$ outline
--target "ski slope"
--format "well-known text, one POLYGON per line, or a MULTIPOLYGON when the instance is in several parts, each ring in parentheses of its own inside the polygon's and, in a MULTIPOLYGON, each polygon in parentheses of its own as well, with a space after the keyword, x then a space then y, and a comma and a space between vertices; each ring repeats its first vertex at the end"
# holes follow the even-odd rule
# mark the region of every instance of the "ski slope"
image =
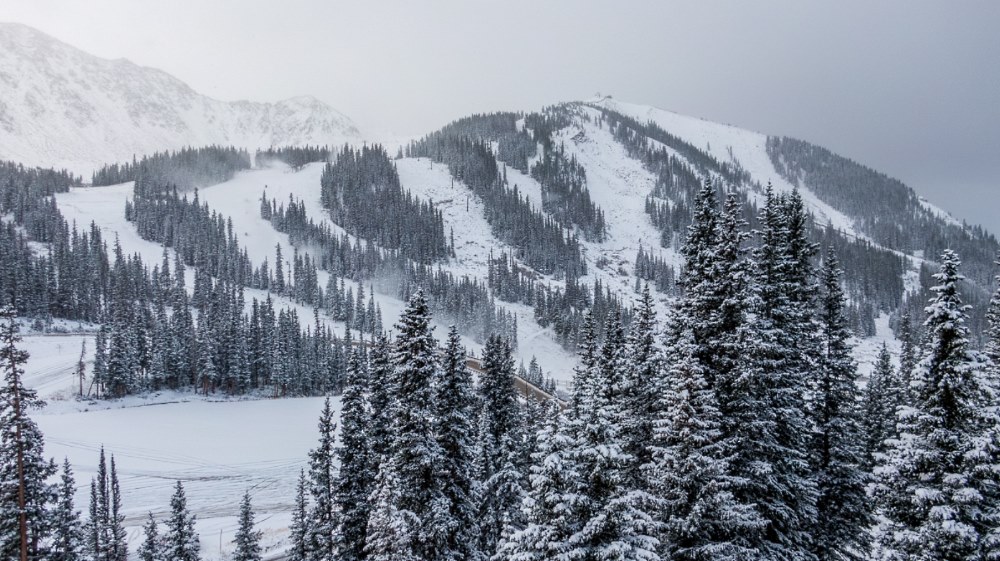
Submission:
MULTIPOLYGON (((769 182, 777 192, 787 192, 797 187, 780 175, 774 167, 766 148, 767 135, 749 130, 696 118, 653 107, 621 102, 608 97, 593 101, 594 105, 613 110, 635 119, 642 123, 652 121, 664 130, 707 152, 721 162, 732 162, 749 172, 752 178, 763 186, 769 182)), ((852 219, 822 200, 806 187, 797 186, 807 209, 814 214, 817 225, 831 224, 836 228, 861 238, 868 239, 856 230, 852 219)))

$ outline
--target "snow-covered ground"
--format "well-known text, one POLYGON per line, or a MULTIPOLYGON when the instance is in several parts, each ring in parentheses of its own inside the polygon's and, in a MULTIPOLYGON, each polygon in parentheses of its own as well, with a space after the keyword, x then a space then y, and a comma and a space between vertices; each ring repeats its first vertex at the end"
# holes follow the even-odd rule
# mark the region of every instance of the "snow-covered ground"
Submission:
MULTIPOLYGON (((245 490, 251 492, 265 547, 278 552, 287 533, 297 475, 307 464, 307 454, 318 438, 316 426, 324 398, 230 400, 200 396, 189 393, 166 392, 111 401, 78 400, 79 381, 74 372, 84 340, 87 346, 85 357, 88 371, 92 364, 93 340, 91 335, 74 334, 68 335, 25 335, 22 347, 30 353, 24 379, 27 386, 37 389, 48 405, 32 414, 45 436, 47 455, 61 462, 64 457, 72 462, 77 487, 76 507, 85 511, 89 500, 89 482, 96 472, 100 446, 114 456, 121 483, 126 525, 133 548, 141 541, 141 526, 149 510, 161 521, 166 514, 176 480, 184 484, 191 510, 197 515, 205 560, 227 559, 236 525, 237 504, 245 490), (222 555, 219 548, 221 531, 222 555)), ((332 398, 333 406, 339 410, 339 398, 332 398)))

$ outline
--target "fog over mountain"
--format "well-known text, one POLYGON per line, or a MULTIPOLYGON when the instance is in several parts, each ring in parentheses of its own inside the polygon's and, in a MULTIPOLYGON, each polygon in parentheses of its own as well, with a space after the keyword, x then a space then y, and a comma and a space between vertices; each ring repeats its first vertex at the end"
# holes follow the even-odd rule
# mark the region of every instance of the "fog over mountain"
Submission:
POLYGON ((250 149, 291 144, 336 144, 360 139, 359 130, 350 119, 312 96, 300 96, 272 103, 249 101, 224 102, 199 94, 182 81, 160 70, 142 67, 124 59, 107 60, 92 56, 28 26, 12 23, 0 24, 0 158, 35 165, 59 167, 88 175, 102 162, 121 161, 157 151, 214 144, 233 145, 250 149))

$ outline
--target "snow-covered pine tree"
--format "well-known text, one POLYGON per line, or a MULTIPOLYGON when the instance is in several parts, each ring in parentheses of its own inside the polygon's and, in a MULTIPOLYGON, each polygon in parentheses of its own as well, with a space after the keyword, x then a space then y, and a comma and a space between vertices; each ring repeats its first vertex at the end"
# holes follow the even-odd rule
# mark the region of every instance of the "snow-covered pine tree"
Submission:
POLYGON ((821 273, 822 287, 819 316, 822 353, 819 359, 816 382, 813 388, 812 413, 814 428, 812 451, 812 466, 818 489, 816 526, 813 531, 812 541, 815 554, 820 561, 862 561, 870 558, 870 536, 868 530, 873 520, 865 489, 869 476, 864 467, 864 435, 862 431, 859 388, 856 382, 857 375, 844 308, 846 299, 841 284, 841 270, 832 246, 825 256, 821 273))
POLYGON ((166 529, 163 539, 164 546, 163 551, 164 558, 173 561, 199 561, 200 544, 199 537, 195 531, 194 526, 196 517, 188 511, 186 497, 182 483, 177 481, 174 493, 171 498, 170 505, 171 510, 170 515, 165 523, 166 529))
POLYGON ((642 289, 638 311, 631 326, 627 346, 628 368, 626 374, 626 402, 623 406, 624 414, 624 451, 634 458, 629 476, 637 487, 643 479, 641 472, 643 466, 651 461, 651 453, 649 445, 653 439, 653 425, 657 410, 657 402, 663 390, 659 385, 661 379, 662 357, 656 344, 657 332, 656 314, 652 297, 647 284, 642 289))
POLYGON ((389 339, 385 334, 379 333, 374 339, 369 354, 368 400, 370 409, 370 421, 368 429, 369 448, 371 452, 370 464, 372 473, 377 474, 382 461, 389 450, 392 438, 392 419, 391 415, 393 394, 392 386, 393 380, 393 369, 391 361, 391 347, 389 339))
POLYGON ((597 390, 595 385, 596 377, 592 373, 598 366, 598 345, 596 329, 591 311, 587 310, 584 315, 580 330, 579 357, 579 364, 574 371, 570 404, 570 411, 567 421, 571 426, 574 437, 582 426, 586 424, 594 412, 589 408, 597 390))
POLYGON ((501 535, 509 527, 517 528, 520 524, 520 505, 523 497, 522 476, 520 469, 523 450, 522 422, 514 380, 515 368, 509 341, 500 335, 490 335, 484 347, 479 389, 481 407, 478 418, 476 453, 476 469, 481 486, 478 503, 478 519, 481 526, 479 548, 484 555, 490 556, 494 553, 501 535))
POLYGON ((46 541, 50 531, 50 519, 47 511, 56 498, 56 486, 48 481, 58 471, 55 462, 43 458, 44 442, 42 432, 27 413, 44 405, 34 390, 25 387, 23 382, 24 366, 29 354, 18 346, 21 341, 14 308, 8 305, 0 308, 0 369, 3 375, 3 384, 0 388, 0 559, 37 559, 46 554, 46 541))
MULTIPOLYGON (((1000 398, 1000 273, 994 278, 997 287, 990 301, 986 314, 987 325, 986 342, 984 346, 984 351, 988 362, 989 381, 993 392, 997 394, 994 399, 1000 398)), ((1000 267, 1000 259, 996 264, 1000 267)))
POLYGON ((656 379, 662 389, 656 408, 653 440, 650 446, 652 458, 644 470, 649 490, 657 497, 657 519, 660 523, 660 553, 663 559, 684 561, 753 559, 758 553, 752 538, 766 523, 751 505, 740 501, 732 493, 742 482, 730 475, 730 459, 734 451, 728 447, 722 431, 722 417, 717 405, 714 391, 705 378, 702 365, 694 356, 697 346, 691 326, 679 323, 680 314, 670 322, 665 372, 656 379))
POLYGON ((261 561, 262 557, 260 542, 262 535, 261 531, 254 530, 254 516, 249 491, 246 491, 241 501, 238 522, 238 528, 234 537, 234 551, 231 557, 232 561, 261 561))
POLYGON ((156 520, 151 512, 148 512, 147 520, 143 527, 143 541, 140 545, 137 551, 137 555, 140 561, 165 561, 163 554, 163 541, 159 534, 159 528, 156 520))
POLYGON ((401 485, 394 478, 390 463, 386 463, 383 470, 379 472, 376 482, 376 486, 371 499, 371 515, 368 522, 365 550, 368 561, 427 561, 416 552, 420 547, 417 534, 420 530, 420 521, 416 514, 409 510, 401 510, 397 505, 401 503, 401 485))
POLYGON ((901 343, 900 362, 897 377, 899 388, 899 405, 909 405, 912 397, 911 381, 919 359, 919 346, 910 315, 905 310, 900 318, 899 339, 901 343))
POLYGON ((767 523, 764 530, 753 535, 760 559, 812 561, 811 534, 816 515, 817 486, 810 469, 809 454, 811 426, 806 405, 810 377, 803 351, 814 345, 802 340, 816 335, 805 330, 809 325, 814 330, 808 311, 813 304, 805 300, 808 278, 798 255, 791 251, 788 209, 769 187, 760 217, 759 246, 753 250, 743 297, 743 319, 737 330, 739 349, 737 367, 717 381, 717 394, 723 416, 723 430, 735 454, 731 463, 733 474, 741 479, 741 486, 734 491, 743 504, 754 504, 767 523))
POLYGON ((721 288, 719 255, 721 228, 716 192, 710 181, 706 180, 696 196, 692 217, 681 253, 684 258, 684 263, 678 283, 684 289, 680 312, 689 318, 692 323, 699 359, 707 364, 712 360, 710 343, 717 337, 715 315, 721 304, 719 289, 721 288))
POLYGON ((111 561, 126 561, 128 556, 127 534, 124 527, 124 514, 122 510, 122 500, 119 480, 114 455, 112 454, 110 459, 109 500, 110 509, 108 512, 107 527, 109 531, 109 552, 111 561))
POLYGON ((312 507, 309 513, 308 557, 309 561, 334 561, 336 553, 334 536, 337 526, 337 518, 335 493, 336 469, 334 461, 334 450, 336 425, 333 419, 334 415, 329 398, 326 398, 318 421, 319 435, 319 443, 309 454, 309 491, 312 507))
POLYGON ((68 459, 64 459, 62 472, 58 489, 58 498, 54 507, 51 511, 51 528, 50 545, 47 559, 54 561, 84 561, 84 538, 83 529, 80 518, 80 512, 75 509, 74 502, 74 496, 76 489, 71 467, 68 459))
POLYGON ((897 382, 891 356, 887 346, 883 343, 866 386, 862 405, 863 413, 862 427, 864 432, 865 454, 865 464, 869 471, 876 465, 876 455, 886 452, 886 441, 895 436, 895 419, 898 393, 893 391, 897 382))
POLYGON ((727 196, 721 215, 716 211, 714 189, 707 184, 700 193, 695 221, 690 227, 684 251, 685 264, 680 281, 684 293, 679 312, 692 327, 696 345, 696 358, 701 362, 706 379, 713 386, 717 377, 729 375, 735 367, 739 353, 736 332, 742 321, 743 304, 742 299, 747 277, 744 259, 746 251, 743 245, 749 235, 745 230, 746 223, 742 216, 743 209, 734 195, 727 196))
POLYGON ((571 458, 578 467, 580 478, 576 491, 580 496, 574 516, 579 529, 568 541, 566 557, 599 560, 612 559, 657 560, 656 524, 648 512, 652 501, 651 496, 628 481, 628 472, 635 458, 624 452, 622 409, 626 401, 624 383, 624 338, 617 318, 611 316, 605 341, 598 353, 588 335, 581 352, 584 357, 575 377, 572 416, 569 426, 574 442, 571 458))
POLYGON ((953 251, 945 250, 924 325, 927 336, 922 358, 914 372, 912 384, 912 405, 900 407, 897 413, 899 436, 891 441, 882 466, 876 467, 873 494, 878 499, 883 519, 877 534, 884 558, 894 560, 994 560, 1000 548, 1000 434, 997 418, 990 410, 992 394, 985 383, 983 358, 971 348, 967 324, 967 308, 959 296, 960 260, 953 251))
POLYGON ((434 406, 435 412, 435 433, 443 455, 440 471, 443 484, 442 494, 443 502, 434 513, 438 543, 436 547, 441 561, 475 561, 480 558, 478 548, 478 521, 476 516, 474 467, 475 427, 473 420, 476 402, 471 372, 466 366, 466 355, 457 328, 452 326, 449 331, 435 388, 434 406))
POLYGON ((368 530, 369 534, 366 546, 370 558, 437 560, 433 509, 442 499, 442 484, 437 468, 442 463, 443 453, 436 439, 433 422, 434 410, 433 383, 437 375, 438 364, 435 340, 432 335, 428 304, 421 290, 417 290, 411 297, 395 329, 397 334, 391 353, 392 374, 391 439, 386 456, 381 463, 368 530))
POLYGON ((580 521, 574 514, 580 497, 577 493, 581 478, 571 457, 575 445, 567 430, 567 420, 562 416, 559 402, 552 401, 546 405, 545 422, 538 435, 536 451, 532 454, 530 470, 530 487, 522 504, 525 525, 523 529, 505 533, 498 546, 494 561, 540 561, 550 559, 559 559, 569 548, 570 538, 581 530, 580 521))
POLYGON ((370 420, 366 396, 368 372, 367 365, 363 355, 363 347, 357 347, 350 354, 341 404, 341 445, 334 450, 339 463, 339 471, 335 480, 335 502, 339 514, 335 538, 338 561, 360 561, 364 559, 367 523, 370 512, 368 499, 374 488, 375 473, 371 469, 371 451, 368 436, 370 420))
POLYGON ((289 529, 290 535, 289 561, 306 561, 308 557, 308 539, 310 534, 307 495, 307 479, 304 470, 300 470, 291 522, 289 529))

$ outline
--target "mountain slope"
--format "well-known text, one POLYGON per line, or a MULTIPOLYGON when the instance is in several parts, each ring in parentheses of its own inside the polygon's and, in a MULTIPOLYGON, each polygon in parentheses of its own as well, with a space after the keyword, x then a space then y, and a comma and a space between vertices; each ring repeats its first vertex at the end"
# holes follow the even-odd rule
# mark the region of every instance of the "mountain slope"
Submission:
POLYGON ((108 60, 95 57, 22 24, 0 24, 0 159, 48 167, 63 167, 84 175, 103 163, 123 160, 160 150, 215 144, 234 145, 250 149, 287 144, 336 144, 360 139, 360 133, 351 120, 313 97, 305 96, 269 103, 245 101, 225 102, 204 96, 165 72, 137 65, 124 59, 108 60))

